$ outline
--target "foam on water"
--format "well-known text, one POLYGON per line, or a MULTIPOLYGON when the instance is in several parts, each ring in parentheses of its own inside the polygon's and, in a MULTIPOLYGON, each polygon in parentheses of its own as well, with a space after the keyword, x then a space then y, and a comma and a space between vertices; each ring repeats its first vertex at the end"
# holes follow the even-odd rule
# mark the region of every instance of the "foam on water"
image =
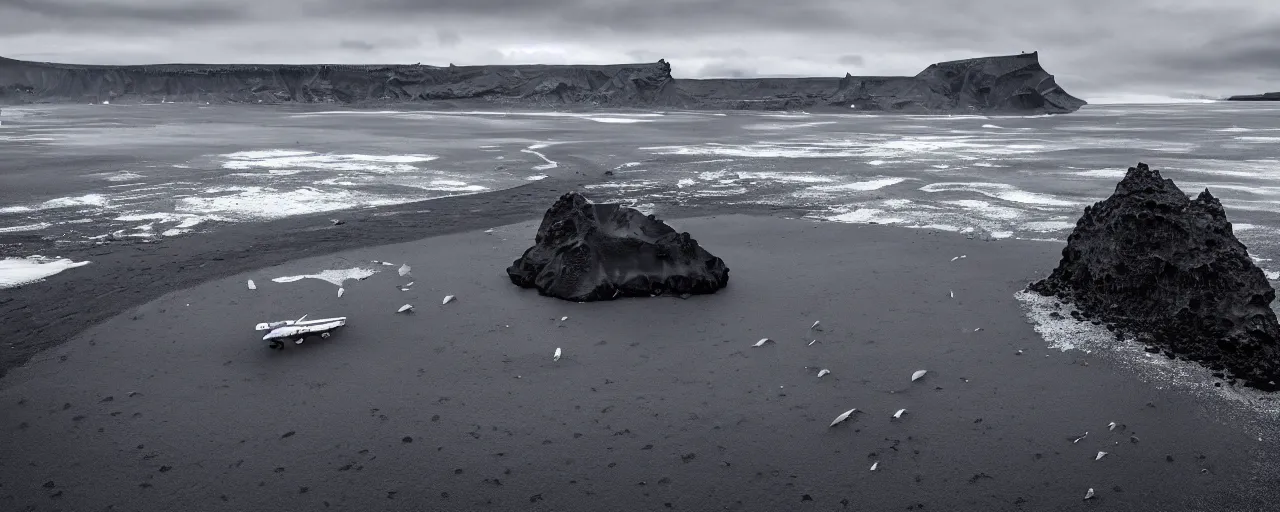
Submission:
POLYGON ((1079 176, 1098 178, 1115 179, 1121 179, 1126 175, 1127 171, 1123 169, 1097 169, 1093 170, 1073 172, 1071 174, 1079 176))
POLYGON ((1071 305, 1024 290, 1015 294, 1027 318, 1049 347, 1063 352, 1078 351, 1104 359, 1119 368, 1157 387, 1177 389, 1225 409, 1227 413, 1251 428, 1274 430, 1273 424, 1280 418, 1280 403, 1272 394, 1222 384, 1223 380, 1212 377, 1212 371, 1194 362, 1171 359, 1159 354, 1147 353, 1143 345, 1132 339, 1118 340, 1105 327, 1074 320, 1070 315, 1071 305))
POLYGON ((537 165, 532 168, 539 171, 552 169, 558 167, 558 163, 546 157, 543 153, 536 151, 538 149, 542 149, 550 146, 550 143, 537 143, 539 144, 534 144, 525 149, 522 149, 521 152, 532 154, 542 159, 547 164, 537 165))
POLYGON ((237 221, 274 219, 297 215, 342 210, 365 206, 379 206, 399 203, 403 200, 345 190, 324 190, 312 187, 303 187, 287 191, 269 187, 256 187, 216 187, 206 190, 206 196, 183 198, 178 201, 175 207, 176 212, 203 215, 216 215, 237 221))
POLYGON ((488 187, 477 185, 473 185, 462 181, 436 179, 438 180, 432 180, 424 184, 409 184, 414 187, 432 191, 455 192, 481 192, 489 189, 488 187))
POLYGON ((607 182, 586 185, 584 188, 590 190, 605 190, 626 191, 650 188, 656 187, 660 184, 658 182, 647 180, 607 182))
POLYGON ((273 282, 282 283, 288 283, 298 281, 304 279, 316 279, 328 282, 341 288, 346 280, 358 280, 366 278, 378 272, 377 270, 356 267, 348 269, 331 269, 322 271, 316 274, 312 274, 280 277, 271 279, 273 282))
POLYGON ((266 169, 278 172, 282 170, 298 172, 303 170, 362 171, 379 173, 400 172, 409 172, 417 169, 416 164, 437 160, 438 156, 422 154, 393 155, 337 154, 322 154, 309 151, 285 150, 263 150, 259 151, 244 151, 224 155, 223 168, 235 170, 266 169))
POLYGON ((974 182, 972 183, 935 183, 923 186, 920 190, 931 193, 960 191, 977 193, 990 197, 1012 202, 1035 205, 1065 207, 1075 206, 1081 203, 1057 198, 1051 195, 1028 192, 1007 184, 999 183, 990 183, 974 182))
POLYGON ((15 226, 7 227, 0 227, 0 233, 9 233, 29 231, 36 231, 46 229, 52 226, 51 224, 44 222, 39 223, 15 226))
POLYGON ((904 222, 904 219, 891 216, 886 214, 884 210, 869 208, 860 208, 830 216, 823 219, 836 222, 853 223, 862 223, 895 224, 904 222))
POLYGON ((24 206, 11 206, 7 207, 0 208, 0 214, 24 213, 34 211, 35 209, 30 207, 24 206))
POLYGON ((1280 137, 1249 136, 1239 136, 1233 138, 1236 140, 1257 143, 1275 143, 1280 142, 1280 137))
POLYGON ((144 176, 130 171, 120 171, 112 173, 101 173, 97 176, 102 176, 106 181, 115 182, 135 181, 144 178, 144 176))
MULTIPOLYGON (((161 233, 162 236, 174 236, 187 233, 194 227, 206 221, 226 221, 227 219, 213 215, 201 215, 161 212, 163 213, 152 213, 123 215, 115 218, 116 221, 127 222, 133 222, 150 221, 156 223, 173 225, 161 233)), ((142 225, 136 229, 143 229, 142 225)), ((148 223, 146 229, 150 230, 148 223)))
POLYGON ((79 267, 89 264, 89 261, 75 262, 69 259, 61 258, 49 258, 36 255, 24 258, 8 258, 0 259, 0 289, 13 288, 41 281, 68 269, 79 267))
POLYGON ((861 192, 877 190, 908 181, 908 178, 892 177, 884 177, 865 181, 857 181, 832 185, 824 185, 809 187, 805 191, 822 192, 861 192))
POLYGON ((838 121, 816 121, 814 122, 792 123, 757 123, 745 125, 741 128, 748 130, 767 131, 775 131, 793 129, 811 128, 817 126, 836 124, 838 121))
POLYGON ((46 209, 69 208, 89 206, 92 207, 106 207, 108 204, 108 199, 104 196, 100 194, 87 194, 82 196, 57 198, 46 201, 39 206, 39 209, 46 209))
POLYGON ((640 119, 634 118, 612 117, 586 117, 588 120, 601 123, 616 124, 629 124, 653 122, 653 119, 640 119))
POLYGON ((826 183, 836 181, 835 177, 804 173, 792 173, 760 171, 739 171, 735 173, 739 179, 756 180, 762 180, 795 183, 826 183))
POLYGON ((1064 220, 1050 220, 1048 221, 1036 221, 1023 223, 1019 226, 1022 230, 1041 232, 1054 232, 1074 229, 1077 223, 1064 220))
POLYGON ((996 220, 1003 220, 1007 221, 1016 220, 1026 216, 1026 211, 1015 208, 994 205, 986 201, 976 200, 959 200, 955 201, 943 201, 944 204, 955 205, 969 210, 981 217, 996 220))

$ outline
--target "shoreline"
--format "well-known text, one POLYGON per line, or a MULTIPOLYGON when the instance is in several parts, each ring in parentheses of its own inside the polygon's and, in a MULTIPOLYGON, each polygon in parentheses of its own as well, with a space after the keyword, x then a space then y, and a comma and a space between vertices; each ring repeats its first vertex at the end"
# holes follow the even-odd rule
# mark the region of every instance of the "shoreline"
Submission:
MULTIPOLYGON (((610 179, 604 169, 577 157, 557 154, 558 172, 552 177, 506 189, 378 207, 301 215, 263 222, 225 224, 212 232, 142 241, 122 241, 100 246, 41 247, 59 257, 91 262, 74 275, 56 275, 43 281, 0 291, 0 339, 0 377, 29 360, 37 352, 60 344, 87 329, 128 309, 154 300, 163 294, 227 276, 296 259, 383 244, 398 243, 540 218, 561 194, 610 179), (344 225, 332 225, 330 218, 344 219, 344 225)), ((800 208, 754 206, 698 208, 673 206, 665 218, 686 217, 718 213, 800 212, 800 208)))
POLYGON ((501 224, 491 233, 459 226, 453 234, 290 259, 175 290, 101 322, 0 380, 0 413, 11 420, 9 442, 0 446, 0 503, 78 508, 241 510, 271 505, 391 510, 444 510, 755 509, 1072 510, 1263 510, 1273 496, 1275 436, 1243 431, 1198 398, 1148 383, 1089 353, 1053 351, 1026 320, 1014 292, 1048 271, 1061 248, 1041 243, 973 240, 956 233, 739 215, 678 217, 672 227, 688 232, 732 269, 729 288, 683 301, 665 297, 578 304, 513 287, 501 270, 531 242, 538 220, 501 224), (246 326, 303 312, 352 318, 333 338, 270 352, 246 326), (340 299, 333 284, 315 279, 276 284, 273 278, 362 265, 374 259, 413 266, 405 279, 391 265, 364 281, 348 281, 340 299), (832 417, 853 406, 862 411, 844 426, 827 427, 832 417), (412 316, 393 312, 406 301, 418 307, 412 316), (919 383, 907 378, 918 368, 930 371, 919 383), (764 335, 777 342, 751 348, 764 335), (395 286, 417 280, 407 293, 395 286), (441 307, 446 293, 459 299, 441 307))

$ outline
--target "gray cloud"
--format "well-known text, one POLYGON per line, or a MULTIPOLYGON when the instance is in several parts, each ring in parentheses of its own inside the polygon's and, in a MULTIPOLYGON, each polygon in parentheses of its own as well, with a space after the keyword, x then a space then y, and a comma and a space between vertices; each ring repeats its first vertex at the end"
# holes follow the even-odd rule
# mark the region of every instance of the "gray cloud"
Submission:
POLYGON ((361 40, 345 40, 345 39, 339 42, 339 47, 345 49, 368 52, 377 49, 377 45, 361 40))
POLYGON ((442 29, 437 32, 437 42, 443 47, 450 48, 458 46, 461 42, 461 36, 455 31, 447 29, 442 29))
POLYGON ((1085 96, 1115 92, 1212 95, 1280 88, 1280 2, 1269 0, 1080 0, 1040 3, 1030 10, 1025 0, 971 0, 960 7, 952 0, 881 1, 877 0, 446 0, 0 0, 0 51, 15 57, 40 55, 43 60, 113 64, 125 60, 194 61, 323 62, 346 58, 348 62, 501 63, 532 62, 558 63, 652 62, 665 57, 677 76, 842 76, 846 70, 871 74, 912 74, 937 61, 1040 50, 1043 64, 1067 90, 1085 96))
POLYGON ((105 21, 120 20, 150 22, 165 22, 185 24, 206 24, 245 19, 248 14, 245 9, 235 7, 211 6, 207 2, 193 3, 109 0, 97 1, 90 0, 70 2, 59 0, 0 0, 0 13, 19 14, 32 14, 53 20, 86 20, 105 21))
POLYGON ((701 68, 697 74, 698 76, 706 78, 744 78, 757 76, 756 70, 736 68, 730 65, 722 64, 709 64, 701 68))
POLYGON ((840 56, 837 60, 838 63, 843 65, 858 66, 862 66, 864 63, 864 59, 862 56, 854 54, 840 56))

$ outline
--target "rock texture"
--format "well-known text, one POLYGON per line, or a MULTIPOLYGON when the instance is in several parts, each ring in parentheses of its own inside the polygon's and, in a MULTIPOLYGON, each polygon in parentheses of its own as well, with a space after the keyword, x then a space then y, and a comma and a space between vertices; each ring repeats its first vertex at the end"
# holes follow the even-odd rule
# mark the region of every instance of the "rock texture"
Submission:
POLYGON ((1227 98, 1228 101, 1280 101, 1280 92, 1270 92, 1266 93, 1249 95, 1240 95, 1232 96, 1227 98))
POLYGON ((1235 236, 1221 203, 1206 190, 1192 201, 1170 180, 1162 178, 1159 172, 1141 163, 1129 170, 1111 197, 1086 208, 1065 248, 1061 262, 1048 278, 1030 285, 1031 290, 1071 301, 1086 317, 1107 322, 1170 354, 1194 360, 1253 387, 1274 391, 1280 381, 1280 326, 1270 306, 1276 293, 1235 236))
POLYGON ((184 65, 94 66, 31 62, 0 58, 0 103, 63 102, 140 102, 283 103, 287 102, 368 105, 409 102, 495 102, 528 107, 567 106, 759 110, 824 109, 921 112, 1068 113, 1086 104, 1064 92, 1040 65, 1037 52, 1018 55, 979 58, 935 64, 913 77, 788 78, 676 80, 667 62, 618 65, 524 66, 320 65, 184 65))
POLYGON ((538 289, 541 294, 574 301, 608 300, 620 297, 646 297, 658 294, 712 294, 728 284, 728 270, 723 261, 707 252, 687 233, 679 233, 652 215, 646 216, 637 210, 616 204, 595 204, 576 192, 562 195, 546 213, 537 233, 534 246, 529 249, 506 270, 511 280, 517 286, 538 289))

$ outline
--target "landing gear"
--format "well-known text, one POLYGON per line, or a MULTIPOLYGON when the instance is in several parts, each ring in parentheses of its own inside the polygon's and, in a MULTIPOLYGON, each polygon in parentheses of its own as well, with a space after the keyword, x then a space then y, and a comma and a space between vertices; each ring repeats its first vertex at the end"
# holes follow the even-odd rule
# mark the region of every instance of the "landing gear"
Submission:
POLYGON ((327 339, 333 335, 329 332, 323 332, 325 333, 321 333, 320 336, 323 339, 327 339))
POLYGON ((275 350, 279 350, 283 349, 283 343, 282 343, 278 340, 272 340, 269 345, 269 348, 275 350))

